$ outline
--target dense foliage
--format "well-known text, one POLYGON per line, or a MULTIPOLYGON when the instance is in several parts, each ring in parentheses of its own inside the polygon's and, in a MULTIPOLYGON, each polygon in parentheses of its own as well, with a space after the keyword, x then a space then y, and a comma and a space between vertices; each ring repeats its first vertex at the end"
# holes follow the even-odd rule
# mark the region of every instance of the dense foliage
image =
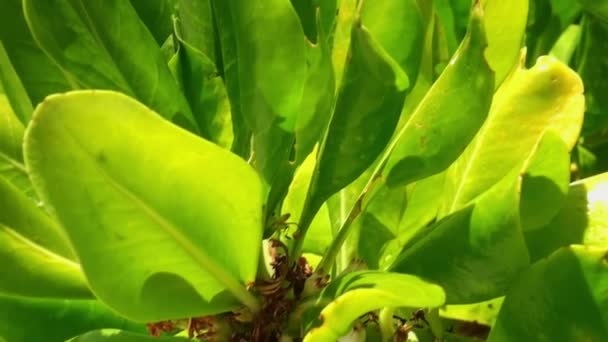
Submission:
POLYGON ((212 341, 608 341, 608 0, 257 0, 1 0, 0 5, 0 263, 0 341, 134 342, 195 340, 212 341))

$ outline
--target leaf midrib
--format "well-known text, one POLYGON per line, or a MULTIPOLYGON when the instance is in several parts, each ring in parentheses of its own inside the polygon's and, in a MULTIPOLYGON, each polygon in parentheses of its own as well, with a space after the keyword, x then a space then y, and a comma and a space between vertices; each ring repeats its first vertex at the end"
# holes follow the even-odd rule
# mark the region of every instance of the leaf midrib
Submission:
POLYGON ((63 130, 72 142, 73 145, 92 161, 91 164, 98 172, 114 189, 133 203, 161 229, 177 242, 199 266, 215 278, 215 280, 224 286, 239 300, 244 304, 253 309, 257 309, 259 305, 257 299, 247 291, 243 285, 234 277, 227 272, 211 258, 187 238, 173 223, 166 219, 152 207, 147 204, 136 195, 117 181, 100 165, 96 163, 92 153, 85 148, 67 126, 63 125, 63 130))

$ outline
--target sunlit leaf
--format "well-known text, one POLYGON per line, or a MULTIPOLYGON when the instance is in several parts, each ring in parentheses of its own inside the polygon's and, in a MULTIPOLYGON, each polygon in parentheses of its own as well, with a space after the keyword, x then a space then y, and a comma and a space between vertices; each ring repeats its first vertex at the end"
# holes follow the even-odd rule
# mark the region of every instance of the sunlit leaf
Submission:
POLYGON ((411 275, 388 273, 373 271, 362 271, 350 273, 333 281, 323 292, 315 307, 304 313, 305 318, 303 324, 308 323, 306 318, 318 316, 304 340, 308 342, 336 340, 340 337, 346 335, 350 330, 354 321, 365 313, 385 307, 408 307, 412 308, 429 307, 438 307, 444 303, 445 297, 443 290, 438 286, 411 275))
POLYGON ((257 307, 257 303, 244 287, 255 279, 262 231, 261 215, 262 191, 259 178, 247 164, 236 156, 171 124, 138 102, 124 95, 109 91, 80 91, 49 97, 38 108, 26 134, 25 159, 36 189, 64 227, 75 249, 93 291, 100 299, 119 312, 132 319, 150 321, 218 313, 238 307, 240 302, 252 308, 257 307))

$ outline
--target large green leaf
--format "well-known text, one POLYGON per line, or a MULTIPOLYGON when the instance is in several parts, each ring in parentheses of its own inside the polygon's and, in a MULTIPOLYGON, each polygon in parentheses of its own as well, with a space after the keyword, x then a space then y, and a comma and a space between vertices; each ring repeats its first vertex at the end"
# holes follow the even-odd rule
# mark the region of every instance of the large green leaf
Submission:
POLYGON ((386 307, 404 307, 415 308, 426 307, 433 308, 443 305, 445 298, 443 290, 438 286, 411 275, 390 273, 375 271, 360 271, 350 273, 336 279, 324 290, 314 306, 303 313, 304 318, 301 322, 308 333, 304 339, 305 342, 328 341, 333 341, 349 333, 355 320, 366 313, 386 307), (315 317, 315 321, 310 321, 310 317, 315 317))
POLYGON ((245 285, 255 280, 262 232, 262 191, 259 177, 246 163, 234 155, 169 123, 141 104, 125 95, 109 91, 80 91, 49 97, 37 108, 32 122, 26 134, 25 158, 34 186, 64 227, 78 255, 93 292, 111 307, 131 319, 153 321, 217 313, 236 308, 240 302, 252 308, 257 308, 257 301, 245 289, 245 285))
POLYGON ((278 125, 285 131, 293 132, 306 76, 306 63, 305 36, 296 13, 290 3, 284 0, 249 1, 245 0, 211 0, 217 21, 228 93, 235 113, 244 117, 251 128, 259 132, 267 129, 277 121, 278 125))
POLYGON ((73 252, 63 233, 55 222, 50 218, 25 195, 7 181, 0 177, 0 205, 3 209, 0 213, 0 261, 4 266, 4 271, 0 277, 0 292, 29 296, 76 298, 92 296, 78 264, 74 260, 73 252))
POLYGON ((511 170, 521 164, 546 130, 555 130, 570 150, 576 142, 582 123, 584 108, 583 85, 578 75, 564 64, 552 57, 541 57, 533 68, 526 70, 522 66, 507 80, 503 84, 495 95, 488 119, 472 142, 454 164, 449 168, 446 178, 446 189, 444 193, 441 216, 451 213, 465 205, 501 179, 511 170))
POLYGON ((608 244, 608 191, 608 172, 603 174, 581 180, 571 184, 565 204, 551 222, 545 226, 534 231, 526 232, 526 239, 532 260, 538 260, 547 256, 560 247, 572 244, 583 244, 601 247, 608 244))
POLYGON ((189 339, 182 337, 157 337, 129 332, 116 329, 100 329, 102 330, 91 331, 70 340, 67 342, 156 342, 182 342, 189 341, 189 339))
POLYGON ((555 57, 561 61, 567 64, 570 62, 575 52, 580 40, 582 30, 580 25, 570 25, 560 36, 551 49, 549 53, 550 55, 555 57))
POLYGON ((194 132, 198 130, 187 102, 180 91, 167 66, 158 44, 139 17, 129 1, 117 0, 59 1, 23 0, 23 4, 27 22, 34 37, 43 50, 67 73, 73 78, 80 88, 117 90, 129 95, 135 97, 165 117, 194 132))
MULTIPOLYGON (((49 94, 70 90, 74 87, 63 72, 48 58, 35 42, 25 22, 22 4, 22 0, 8 0, 0 2, 0 39, 15 70, 27 92, 32 103, 36 104, 44 99, 49 94)), ((19 113, 21 109, 13 102, 14 109, 19 113)), ((33 113, 29 112, 28 117, 33 113)))
POLYGON ((389 171, 386 182, 388 186, 404 185, 437 173, 448 167, 461 153, 481 126, 489 109, 494 86, 493 72, 485 61, 484 52, 487 44, 483 24, 483 13, 480 7, 476 6, 472 15, 468 33, 452 60, 401 129, 395 143, 395 147, 387 166, 389 171))
POLYGON ((481 196, 473 203, 437 222, 427 234, 405 250, 392 267, 391 271, 419 275, 442 286, 445 290, 448 304, 462 304, 478 302, 502 295, 512 281, 529 262, 528 255, 519 222, 519 170, 515 169, 502 180, 481 196))
POLYGON ((487 341, 608 341, 608 270, 605 244, 602 248, 594 248, 579 246, 563 248, 552 254, 549 258, 541 260, 520 277, 515 285, 508 291, 497 320, 487 341))
POLYGON ((297 14, 290 2, 283 0, 252 1, 244 0, 211 0, 221 46, 225 79, 228 95, 230 99, 235 136, 234 151, 245 158, 249 158, 249 134, 253 134, 252 164, 263 177, 270 191, 266 206, 268 218, 274 213, 285 195, 296 167, 290 162, 295 141, 294 131, 308 74, 307 63, 306 39, 297 14))
POLYGON ((35 299, 0 295, 0 341, 62 341, 91 330, 103 328, 112 328, 143 332, 145 327, 130 322, 117 316, 105 306, 95 300, 65 300, 35 299))
POLYGON ((495 83, 497 88, 504 81, 508 74, 518 62, 521 47, 523 46, 528 14, 529 0, 512 0, 508 1, 498 0, 481 0, 485 13, 485 26, 488 39, 488 47, 486 53, 488 63, 495 72, 495 83))
POLYGON ((33 107, 22 83, 18 76, 0 39, 0 93, 4 93, 8 99, 11 106, 14 110, 16 115, 23 124, 27 123, 32 115, 33 107))
POLYGON ((332 118, 325 139, 321 145, 315 173, 313 177, 300 224, 306 229, 316 212, 329 197, 353 181, 371 165, 388 143, 397 123, 409 83, 407 75, 375 40, 359 20, 352 28, 350 57, 347 64, 332 118))

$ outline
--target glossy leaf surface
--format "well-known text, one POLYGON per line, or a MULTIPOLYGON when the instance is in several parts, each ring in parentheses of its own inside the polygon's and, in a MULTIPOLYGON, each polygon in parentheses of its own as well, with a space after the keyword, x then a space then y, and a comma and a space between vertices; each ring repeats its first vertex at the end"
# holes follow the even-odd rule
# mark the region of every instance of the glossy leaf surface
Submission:
POLYGON ((80 88, 117 90, 136 98, 165 117, 194 132, 198 131, 188 104, 170 73, 160 49, 154 38, 140 19, 130 2, 118 0, 66 1, 54 1, 24 0, 23 4, 27 22, 34 37, 43 50, 72 78, 80 88))
POLYGON ((577 74, 553 57, 541 57, 535 66, 528 70, 521 68, 504 83, 495 95, 488 119, 475 138, 458 159, 448 170, 441 215, 445 215, 460 208, 500 180, 511 170, 523 161, 546 130, 551 129, 558 133, 569 150, 573 147, 578 137, 582 123, 584 108, 583 85, 577 74))
POLYGON ((528 270, 508 292, 488 341, 602 341, 608 339, 608 320, 605 314, 608 310, 608 266, 606 260, 606 247, 594 248, 579 246, 572 246, 558 250, 546 259, 541 260, 528 270))
POLYGON ((25 159, 36 189, 58 218, 70 238, 94 293, 112 308, 132 319, 150 321, 217 313, 236 308, 239 301, 251 307, 258 305, 244 287, 255 278, 262 231, 261 215, 262 195, 260 180, 252 169, 238 157, 173 125, 133 99, 112 91, 80 91, 49 97, 38 108, 26 135, 25 159))

